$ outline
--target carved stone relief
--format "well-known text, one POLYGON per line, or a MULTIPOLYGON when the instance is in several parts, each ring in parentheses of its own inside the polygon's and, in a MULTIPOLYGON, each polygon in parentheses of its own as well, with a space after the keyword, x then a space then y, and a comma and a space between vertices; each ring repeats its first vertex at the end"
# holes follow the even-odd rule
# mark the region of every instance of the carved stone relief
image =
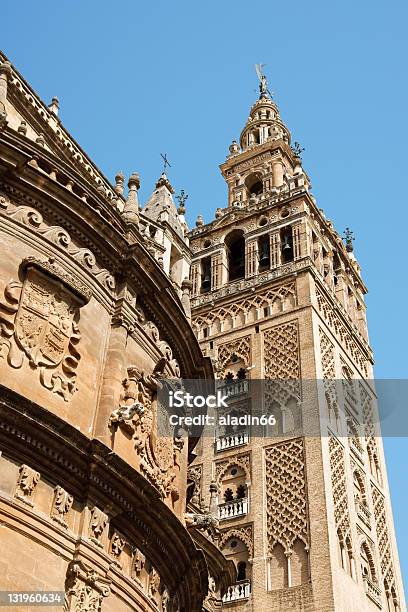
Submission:
POLYGON ((101 510, 95 506, 91 509, 88 532, 88 536, 91 541, 95 544, 100 547, 104 547, 104 536, 108 522, 108 516, 101 510))
POLYGON ((72 561, 69 565, 66 578, 65 589, 66 596, 64 608, 65 612, 100 612, 103 599, 110 595, 110 589, 111 581, 103 577, 94 570, 86 567, 84 563, 80 561, 72 561))
POLYGON ((54 490, 54 497, 50 515, 52 519, 59 523, 61 525, 66 528, 67 524, 65 520, 65 516, 69 511, 72 507, 73 503, 73 496, 68 493, 60 486, 56 486, 54 490))
POLYGON ((115 288, 115 279, 109 271, 101 267, 97 264, 95 256, 93 252, 87 248, 82 248, 74 244, 69 233, 63 228, 59 226, 52 226, 47 224, 38 210, 30 206, 17 204, 11 201, 7 194, 0 194, 0 212, 9 218, 18 223, 28 227, 34 232, 42 236, 63 251, 69 254, 82 267, 91 274, 107 289, 111 291, 115 288))
POLYGON ((164 364, 159 364, 151 375, 147 375, 136 367, 132 366, 127 369, 127 377, 123 380, 121 393, 118 408, 114 410, 110 418, 109 426, 114 429, 120 428, 125 434, 133 440, 135 450, 140 460, 140 469, 145 476, 159 491, 163 497, 171 496, 174 501, 178 499, 179 492, 174 483, 179 463, 179 455, 185 441, 175 435, 157 436, 157 390, 160 384, 158 377, 164 364))
POLYGON ((81 356, 76 347, 80 339, 78 324, 80 307, 90 298, 90 291, 67 274, 55 264, 53 260, 44 261, 31 257, 23 261, 21 267, 24 278, 23 282, 10 281, 4 291, 5 301, 0 302, 0 357, 6 358, 9 366, 20 369, 26 359, 32 368, 39 369, 40 382, 44 387, 61 396, 68 402, 76 391, 76 369, 81 356))
POLYGON ((39 481, 40 477, 40 473, 27 466, 28 465, 22 464, 19 470, 19 476, 15 493, 15 497, 28 505, 33 506, 33 502, 32 499, 34 490, 39 481))

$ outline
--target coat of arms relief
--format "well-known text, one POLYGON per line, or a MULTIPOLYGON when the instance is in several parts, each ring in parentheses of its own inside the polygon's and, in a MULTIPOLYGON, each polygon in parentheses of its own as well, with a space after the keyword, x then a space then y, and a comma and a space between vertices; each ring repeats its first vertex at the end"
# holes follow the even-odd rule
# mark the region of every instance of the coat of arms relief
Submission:
POLYGON ((76 384, 76 370, 80 357, 77 347, 80 337, 78 325, 79 310, 91 297, 90 290, 57 266, 52 258, 46 261, 31 257, 24 260, 21 265, 22 282, 13 280, 8 283, 4 290, 4 301, 0 301, 0 358, 5 358, 10 366, 17 369, 21 368, 26 359, 33 369, 39 369, 40 382, 44 387, 61 396, 65 401, 69 401, 77 389, 76 384))
POLYGON ((127 367, 127 376, 122 382, 122 390, 119 402, 119 407, 112 412, 108 426, 115 431, 119 428, 128 438, 132 439, 139 461, 140 470, 151 483, 155 485, 164 498, 169 497, 174 503, 179 497, 179 492, 175 483, 177 473, 180 468, 180 454, 184 445, 184 439, 175 432, 170 432, 165 435, 158 435, 158 414, 160 407, 157 398, 157 392, 161 385, 160 379, 164 377, 164 368, 170 364, 167 358, 163 357, 156 366, 152 374, 148 375, 135 366, 127 367))

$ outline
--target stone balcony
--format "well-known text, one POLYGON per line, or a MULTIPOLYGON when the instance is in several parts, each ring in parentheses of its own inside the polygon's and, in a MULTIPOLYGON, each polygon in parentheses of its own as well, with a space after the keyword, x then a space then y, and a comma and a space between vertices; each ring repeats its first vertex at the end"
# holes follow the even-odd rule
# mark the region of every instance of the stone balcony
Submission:
POLYGON ((217 387, 222 393, 229 397, 233 397, 247 394, 249 386, 248 380, 244 379, 243 380, 239 380, 227 383, 223 383, 217 387))
POLYGON ((223 603, 233 602, 249 598, 251 591, 251 584, 250 580, 242 580, 229 587, 223 597, 223 603))
POLYGON ((363 579, 366 595, 380 608, 382 607, 381 602, 381 591, 377 584, 374 583, 371 579, 366 576, 363 579))
POLYGON ((216 438, 216 451, 220 452, 248 444, 249 440, 249 431, 243 431, 228 435, 220 436, 216 438))
POLYGON ((238 499, 221 504, 218 505, 218 516, 219 520, 227 520, 236 518, 244 516, 248 513, 248 498, 241 498, 243 499, 238 499))

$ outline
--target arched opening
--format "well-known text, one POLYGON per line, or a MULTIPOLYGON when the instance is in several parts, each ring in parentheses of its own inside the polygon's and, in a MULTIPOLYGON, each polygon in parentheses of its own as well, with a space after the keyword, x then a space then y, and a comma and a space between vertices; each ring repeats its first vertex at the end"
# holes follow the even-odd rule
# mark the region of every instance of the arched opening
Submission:
POLYGON ((288 561, 283 546, 279 543, 274 546, 274 547, 271 553, 271 560, 270 564, 271 570, 271 590, 277 590, 285 588, 288 588, 289 584, 288 571, 288 561))
POLYGON ((280 232, 281 244, 281 255, 282 263, 287 263, 293 261, 294 257, 293 243, 292 230, 291 226, 287 226, 282 228, 280 232))
POLYGON ((201 260, 201 293, 205 293, 211 290, 211 257, 206 257, 201 260))
POLYGON ((269 234, 265 234, 267 235, 260 236, 258 240, 259 265, 259 272, 261 272, 270 269, 270 243, 269 234))
POLYGON ((245 182, 246 190, 247 188, 248 200, 252 195, 259 196, 263 191, 263 187, 261 175, 257 173, 252 173, 246 177, 245 182))
POLYGON ((309 579, 309 575, 308 554, 306 550, 304 542, 297 538, 294 545, 293 550, 291 557, 291 586, 297 586, 308 583, 309 579))
POLYGON ((245 242, 243 230, 234 230, 226 237, 225 242, 228 259, 228 278, 229 282, 245 277, 245 242))
POLYGON ((247 563, 244 561, 240 561, 237 566, 237 580, 239 581, 246 580, 247 576, 247 563))
POLYGON ((362 542, 360 550, 360 561, 361 573, 364 580, 368 580, 374 583, 376 582, 376 576, 375 569, 371 552, 366 542, 362 542))
POLYGON ((231 536, 222 547, 222 553, 228 560, 232 560, 236 566, 237 574, 237 582, 233 585, 229 587, 223 598, 224 602, 230 602, 248 598, 251 591, 251 568, 249 562, 249 551, 246 544, 240 539, 234 535, 231 536))

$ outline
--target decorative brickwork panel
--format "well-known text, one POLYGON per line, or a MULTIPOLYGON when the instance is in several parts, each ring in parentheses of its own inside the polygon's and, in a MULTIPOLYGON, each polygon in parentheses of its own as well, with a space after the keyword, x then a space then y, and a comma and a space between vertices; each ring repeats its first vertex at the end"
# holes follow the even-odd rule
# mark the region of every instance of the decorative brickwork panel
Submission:
POLYGON ((362 373, 366 376, 368 375, 368 363, 367 358, 360 349, 352 334, 348 331, 346 327, 322 293, 320 289, 316 285, 316 293, 318 308, 326 323, 331 330, 338 339, 345 349, 347 353, 353 360, 359 368, 362 373))
POLYGON ((229 319, 235 319, 238 315, 248 316, 251 310, 259 311, 265 308, 276 306, 280 310, 287 310, 296 304, 296 292, 295 283, 293 282, 286 285, 282 285, 275 287, 242 300, 236 300, 229 305, 213 309, 205 315, 195 316, 193 321, 198 327, 207 326, 217 322, 221 323, 229 319))
POLYGON ((374 518, 378 543, 378 550, 379 554, 381 571, 383 578, 388 584, 389 588, 395 588, 395 575, 393 566, 393 562, 385 506, 385 499, 381 492, 372 484, 371 489, 374 511, 374 518))
POLYGON ((298 323, 296 320, 272 327, 263 333, 264 363, 264 375, 266 380, 270 380, 270 383, 266 383, 265 390, 265 394, 267 407, 271 407, 273 402, 277 402, 281 406, 286 407, 290 399, 299 400, 301 394, 300 377, 299 342, 298 323))
POLYGON ((247 368, 250 364, 251 340, 251 336, 246 336, 230 342, 222 344, 218 346, 218 357, 217 361, 220 368, 224 369, 229 363, 235 359, 237 361, 242 360, 247 368))
POLYGON ((333 495, 335 523, 340 538, 344 543, 348 538, 351 543, 351 529, 348 499, 345 463, 345 452, 343 447, 339 441, 334 436, 330 436, 329 441, 329 450, 331 474, 332 493, 333 495))
POLYGON ((299 379, 300 375, 298 325, 297 320, 275 326, 269 329, 264 332, 264 350, 265 378, 272 379, 299 379))
POLYGON ((335 379, 336 379, 335 358, 334 345, 320 327, 319 330, 319 334, 321 358, 322 372, 324 383, 325 394, 328 411, 333 410, 337 417, 338 415, 338 410, 336 384, 335 379))
POLYGON ((271 551, 277 543, 281 544, 287 553, 291 552, 296 539, 300 539, 308 547, 309 540, 307 506, 304 449, 304 441, 300 438, 276 444, 265 450, 266 473, 267 517, 267 533, 269 549, 271 551))

